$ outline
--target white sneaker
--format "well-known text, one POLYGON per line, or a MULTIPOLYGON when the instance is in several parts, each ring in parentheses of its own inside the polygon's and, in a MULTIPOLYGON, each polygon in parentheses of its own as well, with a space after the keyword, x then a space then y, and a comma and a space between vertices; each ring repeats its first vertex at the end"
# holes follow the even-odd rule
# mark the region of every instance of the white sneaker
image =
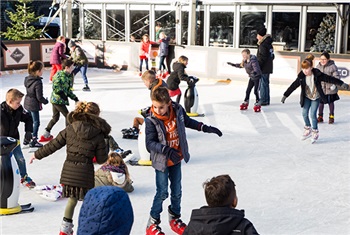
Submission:
POLYGON ((317 129, 313 129, 312 132, 311 143, 315 143, 317 140, 319 136, 319 131, 317 129))
POLYGON ((310 137, 311 137, 311 127, 307 126, 305 126, 304 129, 303 136, 302 134, 301 140, 304 140, 310 137))

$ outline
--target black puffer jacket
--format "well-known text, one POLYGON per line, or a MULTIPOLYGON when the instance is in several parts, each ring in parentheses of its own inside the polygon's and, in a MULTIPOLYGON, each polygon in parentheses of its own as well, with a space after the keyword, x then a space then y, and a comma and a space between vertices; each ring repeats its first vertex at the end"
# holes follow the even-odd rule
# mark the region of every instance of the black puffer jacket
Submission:
POLYGON ((257 235, 258 233, 251 222, 244 217, 245 215, 243 210, 238 210, 233 208, 225 207, 209 207, 205 206, 201 208, 193 210, 191 216, 190 221, 183 234, 184 235, 234 235, 238 234, 245 235, 257 235))
POLYGON ((179 62, 175 62, 173 65, 173 70, 169 76, 169 77, 167 80, 168 89, 173 91, 178 89, 180 84, 181 80, 186 81, 188 81, 188 76, 185 72, 185 70, 186 66, 183 64, 179 62))
MULTIPOLYGON (((314 82, 318 93, 319 93, 320 97, 325 104, 329 102, 328 101, 323 91, 321 84, 322 81, 330 83, 341 86, 344 82, 339 79, 333 77, 320 72, 320 70, 316 68, 312 68, 312 72, 314 76, 314 82)), ((296 79, 285 92, 283 96, 287 97, 296 89, 300 86, 301 86, 300 102, 301 107, 303 107, 306 94, 306 78, 305 74, 301 71, 296 79)))
POLYGON ((273 50, 272 42, 273 42, 271 35, 267 34, 258 42, 257 59, 258 57, 259 64, 262 74, 272 74, 273 72, 274 48, 273 50))
POLYGON ((24 85, 26 88, 26 95, 24 101, 24 108, 29 111, 38 111, 42 109, 42 104, 47 104, 48 100, 43 97, 43 88, 42 77, 39 77, 30 75, 26 77, 25 76, 24 85))
POLYGON ((66 145, 66 150, 67 156, 62 169, 60 183, 69 186, 85 188, 90 189, 94 187, 94 168, 92 160, 95 155, 96 157, 97 163, 102 164, 107 160, 108 148, 105 139, 111 131, 110 125, 103 119, 95 115, 91 115, 86 113, 80 113, 74 114, 72 112, 68 114, 67 119, 70 124, 58 134, 56 138, 51 141, 35 152, 35 158, 40 159, 48 156, 66 145))
POLYGON ((20 122, 24 122, 25 124, 25 129, 24 127, 25 132, 29 132, 32 133, 33 131, 33 123, 31 114, 24 110, 22 106, 21 106, 16 110, 14 110, 8 106, 6 102, 4 101, 1 105, 1 125, 0 134, 1 136, 5 136, 12 137, 16 139, 20 139, 18 128, 20 122))

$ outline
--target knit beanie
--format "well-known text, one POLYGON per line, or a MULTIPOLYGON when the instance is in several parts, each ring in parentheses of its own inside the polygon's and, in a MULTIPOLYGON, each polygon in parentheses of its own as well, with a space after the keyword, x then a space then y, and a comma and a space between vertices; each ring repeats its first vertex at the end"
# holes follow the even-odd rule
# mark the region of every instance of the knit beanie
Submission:
POLYGON ((262 36, 262 37, 266 35, 266 31, 267 31, 265 27, 261 28, 260 28, 257 33, 258 35, 262 36))

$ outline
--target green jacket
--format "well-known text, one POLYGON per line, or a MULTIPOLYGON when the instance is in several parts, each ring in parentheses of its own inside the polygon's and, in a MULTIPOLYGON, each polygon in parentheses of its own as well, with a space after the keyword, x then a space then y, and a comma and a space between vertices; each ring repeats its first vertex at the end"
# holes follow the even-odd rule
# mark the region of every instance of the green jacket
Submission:
POLYGON ((51 94, 50 102, 53 104, 64 105, 69 105, 68 97, 74 101, 78 101, 78 99, 71 89, 73 80, 73 75, 68 74, 63 70, 61 70, 54 75, 53 80, 52 86, 53 90, 51 94))
POLYGON ((71 57, 73 61, 76 65, 83 65, 88 64, 88 61, 87 57, 84 52, 82 48, 78 46, 76 46, 74 50, 74 51, 71 52, 71 57))

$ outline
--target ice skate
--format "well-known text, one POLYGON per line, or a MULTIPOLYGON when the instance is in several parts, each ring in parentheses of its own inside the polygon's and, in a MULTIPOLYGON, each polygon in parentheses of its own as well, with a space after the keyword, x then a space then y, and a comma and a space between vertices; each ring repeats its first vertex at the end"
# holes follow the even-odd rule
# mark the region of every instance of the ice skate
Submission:
POLYGON ((170 72, 166 71, 162 74, 162 79, 164 79, 168 77, 169 73, 170 72))
POLYGON ((84 86, 82 90, 85 91, 91 91, 88 85, 86 83, 85 88, 84 86))
POLYGON ((329 116, 329 122, 327 123, 332 124, 334 123, 334 116, 335 115, 331 114, 329 116))
POLYGON ((261 107, 260 103, 256 102, 258 103, 255 103, 253 108, 254 112, 260 112, 261 111, 261 107))
POLYGON ((312 144, 316 142, 319 136, 319 131, 316 129, 312 129, 311 144, 312 142, 312 144))
POLYGON ((159 226, 159 225, 161 221, 155 219, 150 216, 146 230, 146 235, 164 235, 164 234, 159 226))
POLYGON ((240 105, 240 110, 247 110, 249 103, 245 101, 240 105))
POLYGON ((40 137, 39 142, 47 142, 53 139, 53 137, 50 133, 50 132, 45 129, 45 131, 43 135, 41 136, 40 137))
POLYGON ((43 144, 39 143, 36 138, 33 138, 31 142, 29 143, 29 147, 34 148, 39 148, 43 147, 43 144))
POLYGON ((35 187, 36 185, 34 181, 27 175, 26 175, 22 178, 21 179, 21 184, 25 186, 26 187, 30 188, 31 189, 35 187))
POLYGON ((138 139, 139 131, 137 128, 133 127, 134 128, 124 129, 120 130, 122 131, 123 137, 121 138, 128 139, 138 139))
POLYGON ((303 136, 302 134, 301 140, 304 140, 310 137, 311 137, 311 127, 307 126, 305 126, 304 129, 303 136))
POLYGON ((324 121, 323 116, 323 114, 319 114, 317 119, 318 123, 322 123, 324 121))
POLYGON ((180 218, 181 217, 180 215, 176 215, 170 208, 170 205, 168 208, 168 214, 170 226, 173 231, 177 234, 182 235, 187 225, 185 223, 184 224, 180 218))
POLYGON ((68 222, 66 218, 64 218, 62 222, 59 235, 73 235, 73 230, 74 224, 73 226, 72 222, 68 222))

